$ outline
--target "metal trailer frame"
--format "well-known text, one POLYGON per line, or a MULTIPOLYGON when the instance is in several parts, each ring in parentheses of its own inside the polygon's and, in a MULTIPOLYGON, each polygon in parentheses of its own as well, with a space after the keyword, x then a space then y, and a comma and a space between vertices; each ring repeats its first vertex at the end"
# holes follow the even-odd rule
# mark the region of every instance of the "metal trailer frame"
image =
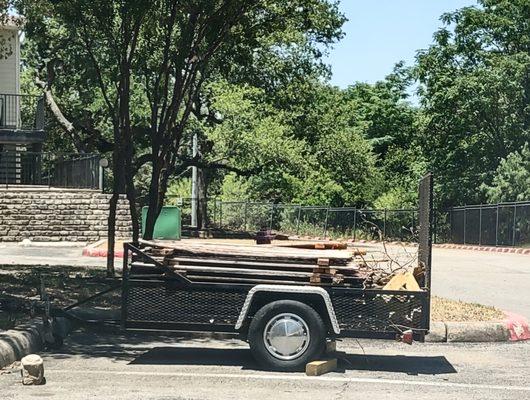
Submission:
POLYGON ((419 188, 419 245, 418 264, 425 268, 425 278, 420 284, 422 290, 418 292, 340 287, 318 287, 290 285, 263 285, 232 283, 193 282, 152 258, 136 245, 128 243, 124 244, 121 317, 121 326, 124 330, 135 331, 215 332, 235 334, 245 339, 249 322, 256 311, 263 305, 271 301, 287 299, 302 301, 316 309, 327 323, 329 337, 341 337, 394 339, 407 330, 411 330, 415 340, 422 341, 429 330, 430 312, 433 203, 432 195, 433 189, 432 175, 428 174, 421 180, 419 188), (130 264, 135 261, 146 262, 157 267, 159 274, 144 274, 131 271, 130 264))

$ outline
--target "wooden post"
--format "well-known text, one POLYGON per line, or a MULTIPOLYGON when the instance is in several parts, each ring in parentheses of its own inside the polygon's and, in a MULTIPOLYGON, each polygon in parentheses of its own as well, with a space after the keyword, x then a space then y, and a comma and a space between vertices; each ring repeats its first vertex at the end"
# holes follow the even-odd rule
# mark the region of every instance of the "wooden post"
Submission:
POLYGON ((22 371, 21 369, 22 381, 23 385, 40 385, 45 383, 43 361, 41 357, 35 354, 31 354, 22 358, 21 361, 22 371))

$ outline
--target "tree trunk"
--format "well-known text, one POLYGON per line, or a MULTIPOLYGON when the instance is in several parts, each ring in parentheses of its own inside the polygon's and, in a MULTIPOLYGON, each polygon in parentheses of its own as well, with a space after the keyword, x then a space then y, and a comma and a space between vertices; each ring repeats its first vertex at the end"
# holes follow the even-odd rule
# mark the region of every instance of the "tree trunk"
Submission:
POLYGON ((107 255, 107 277, 115 277, 114 258, 115 237, 116 227, 116 212, 120 194, 124 193, 125 183, 125 165, 123 154, 123 146, 118 129, 115 128, 114 136, 115 138, 115 146, 113 154, 113 191, 110 203, 109 210, 107 240, 108 238, 107 255))
POLYGON ((110 202, 108 221, 108 229, 107 264, 107 277, 111 278, 115 276, 114 259, 115 238, 116 222, 116 213, 117 205, 119 198, 119 193, 115 191, 112 196, 110 202))
POLYGON ((153 237, 155 224, 159 214, 160 206, 160 198, 159 194, 160 182, 161 169, 157 162, 153 160, 153 167, 151 176, 151 180, 149 189, 148 202, 148 207, 144 232, 143 238, 150 241, 153 237))
POLYGON ((126 177, 125 182, 126 193, 127 199, 129 203, 129 208, 131 220, 132 230, 132 240, 135 244, 138 243, 139 238, 140 234, 140 227, 139 222, 138 211, 136 207, 136 192, 134 182, 134 167, 132 164, 133 156, 132 139, 127 142, 126 158, 125 163, 125 173, 126 177))

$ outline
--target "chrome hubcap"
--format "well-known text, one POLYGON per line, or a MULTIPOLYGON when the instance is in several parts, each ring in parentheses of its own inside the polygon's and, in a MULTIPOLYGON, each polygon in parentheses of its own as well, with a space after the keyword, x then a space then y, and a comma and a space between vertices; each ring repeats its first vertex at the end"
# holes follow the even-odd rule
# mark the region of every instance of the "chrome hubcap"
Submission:
POLYGON ((304 353, 309 345, 310 337, 308 326, 303 319, 296 315, 291 313, 283 313, 276 316, 269 321, 264 329, 263 338, 266 348, 270 354, 279 359, 284 360, 290 360, 295 359, 304 353))

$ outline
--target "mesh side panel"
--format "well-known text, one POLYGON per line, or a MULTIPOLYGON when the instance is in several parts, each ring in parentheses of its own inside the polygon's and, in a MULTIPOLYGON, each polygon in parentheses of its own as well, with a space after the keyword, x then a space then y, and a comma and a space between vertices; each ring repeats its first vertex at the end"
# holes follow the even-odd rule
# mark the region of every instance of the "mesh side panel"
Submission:
POLYGON ((421 329, 422 314, 423 306, 422 298, 418 295, 410 295, 412 294, 400 295, 360 294, 356 296, 348 295, 333 295, 332 301, 340 327, 345 330, 351 330, 385 332, 395 332, 391 325, 399 325, 399 328, 407 327, 421 329))
POLYGON ((208 291, 196 291, 171 288, 161 285, 157 287, 150 287, 134 286, 129 288, 128 299, 127 319, 131 321, 145 321, 179 323, 211 323, 212 318, 215 323, 235 324, 247 293, 208 291))

